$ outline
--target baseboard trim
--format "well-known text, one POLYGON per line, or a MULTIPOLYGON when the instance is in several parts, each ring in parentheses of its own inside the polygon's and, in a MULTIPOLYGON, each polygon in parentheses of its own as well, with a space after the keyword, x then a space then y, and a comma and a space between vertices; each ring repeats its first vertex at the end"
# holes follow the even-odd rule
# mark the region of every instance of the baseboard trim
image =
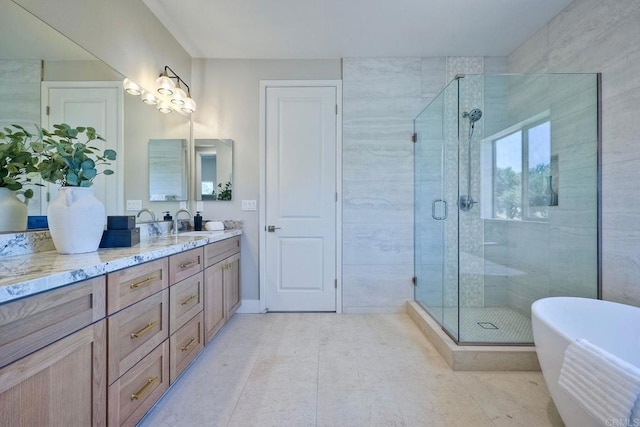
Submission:
POLYGON ((250 299, 243 299, 241 304, 239 308, 237 309, 236 313, 243 314, 257 314, 261 313, 260 308, 260 300, 250 299))

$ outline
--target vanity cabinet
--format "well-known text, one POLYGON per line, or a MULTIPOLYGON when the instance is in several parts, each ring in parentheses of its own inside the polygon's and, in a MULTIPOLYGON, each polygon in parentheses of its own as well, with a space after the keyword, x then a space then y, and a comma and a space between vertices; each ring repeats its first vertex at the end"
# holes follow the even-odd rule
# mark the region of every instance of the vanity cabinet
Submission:
POLYGON ((104 277, 98 277, 0 306, 0 402, 3 424, 10 425, 67 425, 100 426, 106 424, 106 388, 107 378, 106 323, 103 319, 105 312, 105 294, 104 277))
POLYGON ((240 244, 240 237, 236 237, 209 244, 205 248, 204 295, 204 330, 205 341, 209 342, 221 328, 229 317, 236 311, 241 302, 239 274, 240 244))
POLYGON ((0 410, 4 425, 134 426, 189 365, 240 304, 239 271, 240 237, 232 237, 218 242, 112 272, 108 274, 0 305, 0 410))
POLYGON ((164 258, 113 272, 107 275, 108 339, 108 424, 112 426, 135 425, 169 386, 169 357, 168 348, 169 326, 169 258, 164 258))
POLYGON ((169 260, 170 282, 170 339, 169 343, 170 361, 169 375, 172 384, 204 347, 203 332, 204 282, 203 268, 204 262, 204 249, 201 247, 171 256, 169 260))

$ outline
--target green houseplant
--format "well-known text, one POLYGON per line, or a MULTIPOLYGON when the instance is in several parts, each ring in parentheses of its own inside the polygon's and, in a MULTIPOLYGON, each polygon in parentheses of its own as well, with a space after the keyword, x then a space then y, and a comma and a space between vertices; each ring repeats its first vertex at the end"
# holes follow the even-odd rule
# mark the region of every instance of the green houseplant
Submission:
POLYGON ((25 229, 27 224, 27 201, 35 195, 32 189, 23 189, 24 185, 31 183, 33 177, 36 172, 39 159, 32 147, 34 135, 25 130, 22 126, 13 125, 3 128, 4 132, 0 132, 0 212, 0 231, 20 231, 25 229), (21 193, 25 199, 24 203, 15 196, 21 193))
MULTIPOLYGON (((6 188, 13 191, 21 191, 24 185, 32 181, 33 174, 38 171, 37 165, 39 158, 33 150, 32 147, 34 135, 28 132, 21 126, 13 124, 12 127, 5 127, 4 132, 0 132, 0 188, 6 188)), ((23 191, 24 198, 29 198, 33 197, 33 189, 28 189, 23 191)))
MULTIPOLYGON (((90 187, 98 173, 97 167, 110 165, 109 161, 115 160, 117 156, 115 150, 105 149, 101 155, 98 148, 89 144, 96 140, 105 141, 102 137, 97 134, 95 129, 91 127, 72 127, 64 123, 52 126, 56 129, 52 132, 40 128, 40 143, 35 145, 35 149, 40 155, 42 159, 38 166, 38 170, 43 180, 66 187, 90 187), (80 137, 84 138, 86 142, 80 142, 80 137)), ((106 175, 112 175, 114 171, 105 168, 102 173, 106 175)))
MULTIPOLYGON (((92 127, 72 127, 65 123, 54 125, 52 132, 40 128, 40 140, 33 148, 42 158, 37 168, 43 180, 60 185, 58 196, 49 204, 47 213, 50 232, 55 246, 59 253, 66 254, 93 252, 99 247, 105 223, 105 207, 95 196, 91 187, 95 178, 99 175, 98 168, 109 166, 111 161, 116 160, 116 151, 109 149, 101 150, 95 146, 100 141, 105 141, 92 127)), ((102 169, 103 175, 110 175, 114 173, 112 169, 102 169)))

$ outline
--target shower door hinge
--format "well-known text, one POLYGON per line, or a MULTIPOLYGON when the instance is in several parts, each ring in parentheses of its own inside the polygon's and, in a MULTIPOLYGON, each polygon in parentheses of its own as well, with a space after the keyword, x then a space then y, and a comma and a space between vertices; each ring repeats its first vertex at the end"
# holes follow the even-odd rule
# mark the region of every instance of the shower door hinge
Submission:
POLYGON ((415 143, 417 142, 417 133, 414 132, 411 139, 412 139, 412 142, 415 143))
POLYGON ((50 114, 50 107, 48 106, 46 106, 46 115, 49 116, 50 114))
POLYGON ((335 108, 335 114, 338 115, 338 106, 336 103, 335 108))
POLYGON ((337 279, 334 279, 334 288, 337 289, 337 279))
POLYGON ((412 282, 414 286, 417 286, 417 277, 413 276, 415 277, 412 277, 412 282))

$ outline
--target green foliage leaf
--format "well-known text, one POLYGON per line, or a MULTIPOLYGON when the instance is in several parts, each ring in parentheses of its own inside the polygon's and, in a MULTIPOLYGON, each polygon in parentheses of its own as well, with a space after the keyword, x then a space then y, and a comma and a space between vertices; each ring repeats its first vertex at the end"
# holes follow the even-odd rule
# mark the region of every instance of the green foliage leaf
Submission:
POLYGON ((113 175, 114 173, 114 171, 109 169, 105 169, 103 172, 104 175, 113 175))
POLYGON ((112 161, 116 160, 117 155, 115 151, 111 149, 106 149, 108 150, 105 150, 103 155, 104 157, 105 158, 112 161))

